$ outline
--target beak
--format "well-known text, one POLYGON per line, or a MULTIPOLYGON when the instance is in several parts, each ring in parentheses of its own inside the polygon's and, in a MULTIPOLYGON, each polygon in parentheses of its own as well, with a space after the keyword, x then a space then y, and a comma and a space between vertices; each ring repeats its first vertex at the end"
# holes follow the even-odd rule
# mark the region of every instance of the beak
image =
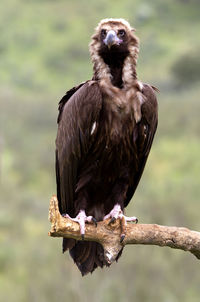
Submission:
POLYGON ((112 30, 108 31, 108 32, 105 39, 103 40, 104 44, 108 46, 109 50, 110 49, 112 45, 118 45, 123 41, 119 39, 115 31, 113 30, 112 30))

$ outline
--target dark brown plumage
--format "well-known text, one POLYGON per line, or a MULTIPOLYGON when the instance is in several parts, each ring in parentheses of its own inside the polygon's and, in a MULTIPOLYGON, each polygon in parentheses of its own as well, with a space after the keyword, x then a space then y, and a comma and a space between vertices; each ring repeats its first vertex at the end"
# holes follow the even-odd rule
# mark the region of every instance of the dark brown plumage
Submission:
MULTIPOLYGON (((124 210, 133 196, 139 182, 150 150, 157 125, 157 103, 153 87, 138 81, 135 67, 137 59, 139 42, 128 22, 122 19, 107 19, 101 21, 97 28, 90 45, 90 51, 94 67, 94 74, 93 79, 69 90, 59 103, 58 132, 56 142, 56 168, 57 190, 60 212, 75 217, 84 210, 87 216, 92 216, 98 221, 102 220, 113 208, 117 203, 124 210)), ((104 257, 103 249, 98 243, 81 241, 78 242, 72 239, 63 239, 63 252, 69 249, 72 257, 83 275, 93 271, 98 266, 102 267, 108 264, 104 257)))

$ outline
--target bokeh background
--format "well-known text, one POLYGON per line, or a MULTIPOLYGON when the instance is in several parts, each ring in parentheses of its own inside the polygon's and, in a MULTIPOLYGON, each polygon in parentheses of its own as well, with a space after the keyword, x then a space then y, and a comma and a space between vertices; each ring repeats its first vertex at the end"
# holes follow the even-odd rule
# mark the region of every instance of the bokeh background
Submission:
POLYGON ((1 0, 0 11, 0 193, 0 300, 11 302, 75 301, 112 302, 125 301, 200 302, 200 264, 193 256, 182 251, 150 246, 127 246, 120 260, 108 269, 98 270, 83 279, 68 254, 61 255, 61 239, 55 239, 47 236, 50 225, 48 221, 48 209, 50 196, 56 192, 54 166, 55 139, 57 128, 56 122, 58 101, 68 89, 85 80, 91 78, 92 70, 88 49, 88 44, 94 28, 101 19, 107 17, 124 17, 136 28, 141 44, 138 66, 138 77, 144 82, 151 83, 159 88, 159 126, 152 150, 141 182, 131 204, 127 210, 127 214, 137 216, 142 223, 156 223, 166 225, 184 226, 196 230, 200 230, 200 120, 200 38, 200 0, 194 0, 98 0, 72 0, 1 0))

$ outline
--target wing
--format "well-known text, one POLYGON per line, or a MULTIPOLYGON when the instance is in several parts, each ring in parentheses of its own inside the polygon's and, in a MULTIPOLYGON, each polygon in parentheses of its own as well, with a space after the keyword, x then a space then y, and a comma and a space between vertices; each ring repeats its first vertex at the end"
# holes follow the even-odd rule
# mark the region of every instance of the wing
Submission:
POLYGON ((135 126, 134 131, 134 145, 136 160, 136 166, 137 170, 135 175, 134 173, 133 182, 129 187, 127 193, 127 197, 125 203, 125 207, 127 206, 133 195, 137 187, 141 177, 148 157, 152 144, 153 140, 157 127, 158 119, 158 115, 157 110, 158 112, 157 100, 154 91, 159 91, 150 85, 144 84, 143 93, 146 99, 144 103, 141 108, 142 113, 142 117, 140 122, 135 126))
POLYGON ((102 104, 102 94, 96 81, 88 81, 77 89, 75 91, 70 98, 61 100, 60 106, 60 111, 58 121, 58 131, 56 141, 56 169, 57 189, 57 193, 59 204, 60 213, 67 213, 72 216, 74 215, 74 195, 77 178, 77 172, 81 162, 87 154, 93 141, 93 135, 91 138, 91 133, 93 124, 98 118, 102 104))
POLYGON ((57 120, 57 122, 58 124, 61 118, 62 113, 64 106, 66 103, 77 90, 79 90, 79 88, 80 88, 89 81, 85 81, 87 82, 84 82, 79 85, 74 87, 68 91, 66 93, 60 101, 59 103, 59 107, 58 108, 59 112, 57 120))

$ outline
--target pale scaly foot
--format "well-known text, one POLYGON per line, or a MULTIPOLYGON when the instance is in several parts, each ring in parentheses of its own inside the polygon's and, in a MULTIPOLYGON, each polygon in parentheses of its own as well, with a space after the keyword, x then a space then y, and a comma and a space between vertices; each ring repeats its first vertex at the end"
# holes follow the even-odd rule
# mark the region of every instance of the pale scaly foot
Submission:
POLYGON ((70 219, 74 221, 79 223, 80 228, 80 232, 82 239, 83 240, 84 240, 85 230, 85 224, 86 222, 90 223, 94 223, 96 227, 97 225, 97 220, 92 216, 86 216, 86 214, 84 210, 80 210, 80 211, 76 217, 75 218, 71 218, 68 214, 63 214, 62 216, 70 219))
POLYGON ((124 215, 120 205, 118 204, 116 204, 112 210, 111 209, 110 213, 105 216, 103 220, 105 220, 109 218, 111 218, 109 222, 109 224, 113 223, 114 222, 119 218, 121 223, 121 237, 120 242, 122 243, 126 235, 126 228, 127 222, 133 222, 138 223, 138 221, 137 217, 133 216, 132 217, 128 217, 124 215))

